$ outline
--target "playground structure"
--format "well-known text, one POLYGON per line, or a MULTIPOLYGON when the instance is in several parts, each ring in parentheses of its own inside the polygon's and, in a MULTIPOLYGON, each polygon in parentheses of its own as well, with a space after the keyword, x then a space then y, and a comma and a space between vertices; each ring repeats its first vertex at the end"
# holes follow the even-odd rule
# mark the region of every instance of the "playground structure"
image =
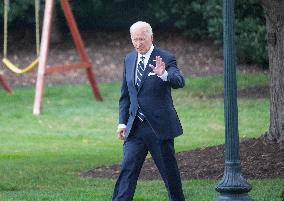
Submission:
POLYGON ((20 68, 15 65, 9 60, 7 55, 8 43, 8 14, 10 6, 9 7, 10 1, 11 0, 4 0, 4 31, 3 50, 3 59, 2 61, 5 66, 15 73, 21 74, 29 71, 36 67, 38 65, 39 47, 40 49, 39 45, 40 35, 39 37, 40 32, 39 27, 39 16, 40 2, 39 0, 35 0, 34 5, 35 3, 35 17, 36 43, 36 49, 37 57, 32 63, 25 67, 21 68, 20 68))
POLYGON ((0 74, 0 85, 10 94, 12 94, 12 89, 11 88, 5 79, 3 75, 0 74))
MULTIPOLYGON (((13 64, 7 58, 7 40, 6 43, 6 48, 4 48, 4 55, 3 64, 11 70, 17 73, 24 73, 32 69, 38 65, 38 69, 37 76, 35 93, 33 111, 33 115, 38 115, 41 113, 42 101, 44 86, 44 80, 47 75, 51 74, 70 70, 85 69, 87 77, 91 85, 93 93, 97 101, 102 101, 102 97, 98 88, 96 82, 95 76, 92 70, 93 65, 87 53, 82 39, 79 31, 68 0, 60 0, 60 4, 66 19, 75 46, 80 58, 80 62, 78 63, 59 64, 52 66, 48 66, 47 62, 48 58, 49 49, 51 33, 51 28, 53 12, 55 3, 54 0, 45 0, 45 7, 43 23, 42 31, 40 48, 38 48, 39 57, 33 61, 30 65, 22 69, 17 67, 13 64)), ((3 76, 0 75, 0 83, 7 92, 11 93, 12 91, 8 84, 5 80, 3 76)), ((39 0, 35 0, 35 5, 36 25, 38 30, 38 12, 39 8, 37 8, 39 0)), ((9 0, 5 0, 5 6, 4 19, 7 14, 7 7, 9 0)), ((4 33, 6 29, 6 36, 7 34, 7 21, 4 25, 4 33)), ((39 43, 39 34, 37 36, 37 47, 39 43)), ((5 47, 5 40, 4 45, 5 47)))

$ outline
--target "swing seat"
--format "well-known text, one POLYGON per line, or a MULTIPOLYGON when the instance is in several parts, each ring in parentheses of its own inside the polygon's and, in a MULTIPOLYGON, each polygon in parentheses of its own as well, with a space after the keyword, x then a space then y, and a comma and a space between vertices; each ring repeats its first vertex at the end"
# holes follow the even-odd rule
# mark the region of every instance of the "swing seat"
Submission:
POLYGON ((35 59, 31 64, 22 69, 17 67, 17 66, 12 63, 9 59, 5 58, 4 57, 2 61, 4 65, 12 71, 16 73, 21 74, 25 73, 31 70, 37 66, 39 61, 39 58, 35 59))

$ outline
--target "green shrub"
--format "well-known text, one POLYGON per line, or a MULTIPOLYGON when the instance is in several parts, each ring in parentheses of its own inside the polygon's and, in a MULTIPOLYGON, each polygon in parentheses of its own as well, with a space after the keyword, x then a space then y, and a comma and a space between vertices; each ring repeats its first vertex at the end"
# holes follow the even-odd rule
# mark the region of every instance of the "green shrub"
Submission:
MULTIPOLYGON (((35 21, 34 10, 34 1, 32 0, 28 0, 14 1, 10 0, 9 10, 8 15, 9 28, 13 28, 16 27, 18 28, 34 26, 35 21)), ((4 0, 2 0, 0 4, 0 15, 3 16, 4 10, 4 0)), ((3 24, 3 17, 1 17, 0 20, 1 24, 3 24)))
MULTIPOLYGON (((203 1, 199 0, 190 1, 186 0, 179 1, 169 0, 159 0, 149 5, 149 6, 155 14, 155 17, 162 22, 168 21, 170 22, 174 20, 173 24, 180 29, 185 31, 185 33, 192 36, 201 38, 206 37, 212 38, 216 44, 222 45, 223 28, 222 1, 216 0, 203 1), (166 7, 162 7, 161 5, 167 5, 166 7)), ((235 36, 237 57, 239 62, 244 63, 255 63, 266 67, 268 62, 267 52, 267 48, 265 36, 266 32, 265 21, 263 10, 258 0, 238 0, 235 4, 235 36)))
POLYGON ((168 24, 172 25, 171 28, 175 27, 183 31, 188 35, 192 37, 202 37, 206 34, 207 26, 207 22, 203 18, 203 9, 201 0, 190 1, 186 0, 174 1, 176 0, 160 0, 154 1, 149 3, 149 8, 155 15, 155 19, 166 25, 168 24))
MULTIPOLYGON (((253 0, 247 1, 240 0, 236 1, 235 10, 235 42, 238 62, 243 63, 255 63, 266 67, 268 63, 267 48, 265 34, 266 36, 266 29, 264 15, 261 6, 257 0, 253 0)), ((209 36, 213 38, 217 44, 222 44, 223 29, 222 26, 223 21, 222 10, 222 2, 216 0, 212 0, 208 3, 204 17, 208 24, 208 32, 209 36)))

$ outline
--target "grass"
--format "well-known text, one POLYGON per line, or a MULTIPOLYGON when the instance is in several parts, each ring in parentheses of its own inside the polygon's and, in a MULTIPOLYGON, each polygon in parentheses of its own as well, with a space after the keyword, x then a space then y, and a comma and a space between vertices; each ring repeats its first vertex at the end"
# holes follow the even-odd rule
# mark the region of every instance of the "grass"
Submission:
MULTIPOLYGON (((110 200, 115 180, 104 179, 80 178, 79 173, 101 165, 118 163, 121 159, 121 148, 122 142, 116 139, 115 131, 117 124, 118 101, 120 90, 120 82, 99 84, 104 102, 95 102, 90 89, 87 85, 65 85, 46 87, 43 102, 43 115, 39 116, 32 115, 34 92, 34 87, 16 88, 12 97, 0 91, 0 178, 0 200, 7 201, 31 201, 35 200, 60 201, 110 200)), ((211 77, 189 79, 185 88, 181 90, 175 90, 173 94, 177 110, 184 128, 184 135, 176 139, 176 151, 182 151, 224 143, 223 98, 209 98, 210 96, 222 93, 222 86, 223 80, 222 76, 213 76, 211 77)), ((240 137, 257 137, 264 133, 268 127, 269 117, 269 101, 265 99, 238 99, 239 113, 239 127, 240 137)), ((252 184, 253 188, 250 194, 256 201, 274 201, 280 200, 281 189, 283 189, 284 181, 279 179, 259 180, 248 181, 252 184)), ((213 180, 185 180, 183 186, 187 200, 213 200, 217 195, 214 189, 217 181, 213 180)), ((162 201, 166 200, 166 192, 162 181, 139 181, 134 201, 162 201)), ((238 74, 238 82, 239 88, 264 85, 268 84, 268 76, 261 74, 238 74)))

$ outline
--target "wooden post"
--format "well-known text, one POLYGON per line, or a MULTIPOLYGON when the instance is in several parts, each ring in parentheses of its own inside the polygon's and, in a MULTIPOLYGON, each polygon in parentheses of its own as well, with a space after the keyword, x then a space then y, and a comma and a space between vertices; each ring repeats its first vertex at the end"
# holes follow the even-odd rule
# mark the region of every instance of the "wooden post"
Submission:
POLYGON ((41 42, 39 63, 35 95, 33 112, 35 115, 39 115, 41 111, 41 105, 44 86, 44 77, 51 73, 55 73, 64 71, 77 69, 86 68, 86 73, 92 88, 93 93, 98 101, 102 101, 102 98, 96 84, 96 80, 92 70, 92 64, 90 59, 86 51, 79 31, 69 3, 68 0, 61 0, 61 6, 63 10, 67 23, 71 33, 72 38, 78 53, 80 57, 81 62, 74 64, 61 64, 50 67, 47 68, 48 53, 50 40, 51 30, 52 16, 54 5, 54 0, 46 0, 43 24, 42 37, 41 42))
POLYGON ((45 6, 44 17, 42 34, 41 41, 40 54, 38 70, 35 95, 34 103, 33 114, 38 115, 40 114, 41 110, 41 105, 44 86, 44 82, 45 70, 47 62, 49 46, 51 26, 52 16, 54 4, 54 0, 46 0, 45 6))
POLYGON ((97 100, 102 101, 102 98, 96 84, 96 81, 95 76, 92 71, 92 64, 90 59, 87 53, 86 52, 84 44, 79 31, 74 17, 71 10, 68 0, 61 0, 61 6, 62 8, 72 36, 74 43, 79 54, 82 62, 87 63, 89 64, 86 69, 86 73, 93 91, 93 93, 95 96, 97 100))
POLYGON ((4 78, 4 76, 0 74, 0 84, 4 89, 5 90, 10 94, 12 94, 12 90, 9 85, 4 78))

